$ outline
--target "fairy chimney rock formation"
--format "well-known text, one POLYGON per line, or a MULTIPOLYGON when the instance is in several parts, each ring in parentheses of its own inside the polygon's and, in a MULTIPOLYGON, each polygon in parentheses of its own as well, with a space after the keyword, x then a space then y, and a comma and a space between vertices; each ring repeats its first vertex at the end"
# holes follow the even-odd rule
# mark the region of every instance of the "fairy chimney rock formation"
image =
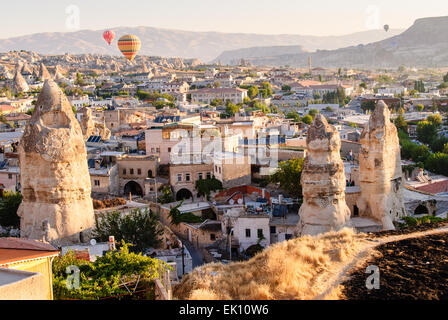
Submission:
POLYGON ((73 113, 70 103, 54 81, 47 79, 38 98, 34 112, 26 128, 19 146, 19 154, 21 178, 21 184, 23 200, 18 213, 21 219, 21 236, 30 239, 45 240, 56 246, 75 244, 87 239, 88 234, 94 223, 94 214, 91 196, 91 185, 87 162, 86 148, 80 126, 73 113))
POLYGON ((86 139, 86 140, 91 136, 96 134, 95 125, 95 124, 92 118, 92 113, 91 109, 87 108, 84 108, 83 112, 83 116, 81 122, 81 127, 84 139, 86 139))
POLYGON ((88 108, 84 107, 80 111, 83 115, 81 122, 81 127, 84 139, 87 140, 91 136, 101 136, 101 140, 109 140, 111 136, 111 131, 106 127, 105 123, 99 123, 94 120, 92 116, 92 110, 88 108))
POLYGON ((340 156, 341 141, 340 136, 336 128, 328 124, 327 120, 321 115, 317 115, 313 123, 309 128, 307 137, 308 155, 304 161, 301 182, 304 200, 299 212, 300 220, 296 232, 298 236, 309 235, 315 235, 335 230, 339 230, 344 227, 350 226, 350 217, 351 213, 345 201, 345 196, 346 180, 343 161, 340 156))
POLYGON ((53 79, 52 78, 48 70, 44 64, 42 63, 40 64, 39 73, 39 77, 41 81, 45 81, 51 79, 53 79))
POLYGON ((360 181, 361 195, 357 203, 359 210, 361 216, 371 218, 381 223, 384 230, 391 230, 395 229, 393 222, 406 215, 402 192, 403 184, 400 149, 398 134, 395 126, 390 120, 390 112, 387 105, 381 99, 378 103, 370 118, 368 125, 364 130, 361 137, 361 150, 359 155, 360 173, 360 181))
POLYGON ((13 81, 12 88, 13 93, 18 93, 25 92, 29 91, 29 87, 26 81, 23 77, 21 73, 22 66, 19 66, 16 71, 13 81))

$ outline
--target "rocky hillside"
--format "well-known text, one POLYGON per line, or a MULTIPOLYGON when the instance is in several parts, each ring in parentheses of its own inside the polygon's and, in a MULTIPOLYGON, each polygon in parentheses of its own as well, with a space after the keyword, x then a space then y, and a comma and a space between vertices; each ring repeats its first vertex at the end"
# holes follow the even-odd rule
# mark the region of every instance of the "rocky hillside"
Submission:
POLYGON ((278 66, 287 64, 293 66, 302 67, 306 67, 308 62, 308 57, 312 56, 313 66, 326 67, 394 67, 402 65, 421 67, 443 67, 448 66, 448 39, 446 35, 448 31, 448 17, 436 17, 416 20, 414 24, 406 31, 396 36, 380 41, 364 45, 361 44, 336 50, 318 50, 314 53, 282 54, 276 56, 260 57, 249 59, 250 62, 259 65, 267 65, 278 66))
MULTIPOLYGON (((391 30, 387 33, 383 30, 368 31, 345 36, 323 37, 292 35, 273 35, 207 32, 195 32, 144 27, 130 28, 125 27, 113 28, 118 37, 125 34, 136 34, 142 41, 141 55, 172 57, 197 58, 205 62, 212 60, 225 51, 258 46, 281 46, 300 45, 306 50, 313 51, 317 49, 325 49, 330 50, 384 39, 390 35, 394 35, 397 31, 391 30)), ((42 33, 0 40, 0 52, 6 52, 12 50, 22 50, 35 51, 44 54, 78 54, 91 53, 115 55, 120 54, 115 42, 110 48, 102 38, 103 30, 82 30, 77 32, 67 33, 42 33)), ((292 53, 289 51, 280 51, 284 53, 292 53)))

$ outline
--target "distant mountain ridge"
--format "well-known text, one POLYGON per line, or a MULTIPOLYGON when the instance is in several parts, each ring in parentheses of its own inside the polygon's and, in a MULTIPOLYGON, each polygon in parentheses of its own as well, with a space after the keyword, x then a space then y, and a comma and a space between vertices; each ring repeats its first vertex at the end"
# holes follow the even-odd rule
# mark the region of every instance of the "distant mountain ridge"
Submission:
MULTIPOLYGON (((320 37, 316 36, 247 34, 241 33, 196 32, 146 27, 119 27, 110 29, 115 31, 118 37, 127 34, 134 34, 141 38, 142 44, 141 54, 152 56, 198 58, 204 62, 209 62, 225 51, 254 47, 285 46, 302 46, 303 50, 314 51, 318 49, 325 50, 330 50, 381 40, 401 32, 403 30, 374 30, 354 33, 349 35, 320 37)), ((109 47, 102 37, 103 30, 81 30, 76 32, 60 33, 40 33, 6 39, 0 39, 0 53, 15 50, 25 50, 38 52, 44 54, 78 54, 91 53, 116 55, 120 54, 115 42, 109 47)), ((288 51, 283 53, 292 53, 288 51)))
POLYGON ((419 19, 408 29, 402 33, 384 40, 379 41, 364 45, 350 46, 345 48, 333 50, 319 50, 313 53, 279 54, 275 56, 254 57, 246 60, 252 63, 258 65, 280 66, 287 65, 298 67, 307 67, 309 57, 311 57, 313 66, 336 68, 339 67, 365 68, 376 67, 397 67, 401 65, 420 67, 448 67, 448 16, 419 19))

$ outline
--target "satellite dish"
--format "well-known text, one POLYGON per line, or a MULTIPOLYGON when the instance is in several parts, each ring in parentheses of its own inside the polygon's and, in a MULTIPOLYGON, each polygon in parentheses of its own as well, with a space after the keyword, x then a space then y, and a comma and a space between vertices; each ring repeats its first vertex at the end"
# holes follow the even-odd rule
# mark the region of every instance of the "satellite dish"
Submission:
POLYGON ((234 205, 235 202, 232 198, 229 202, 230 205, 234 205))
POLYGON ((90 242, 91 245, 94 246, 95 246, 97 242, 96 241, 95 239, 91 239, 90 242))
POLYGON ((241 199, 238 199, 238 204, 241 204, 239 205, 243 204, 243 199, 239 198, 241 199))

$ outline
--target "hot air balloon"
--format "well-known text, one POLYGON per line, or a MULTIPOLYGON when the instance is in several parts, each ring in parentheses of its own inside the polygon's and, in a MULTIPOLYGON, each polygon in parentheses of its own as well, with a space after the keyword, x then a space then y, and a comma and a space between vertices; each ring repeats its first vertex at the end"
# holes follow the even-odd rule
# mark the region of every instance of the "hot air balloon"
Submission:
POLYGON ((109 30, 108 30, 104 32, 103 35, 104 40, 105 40, 110 46, 115 37, 115 33, 113 31, 109 30))
POLYGON ((118 46, 123 55, 130 61, 132 61, 140 50, 141 46, 141 42, 140 40, 137 36, 133 35, 126 35, 121 37, 118 41, 118 46))
POLYGON ((389 25, 385 24, 387 25, 384 25, 384 29, 387 33, 389 29, 389 25))

